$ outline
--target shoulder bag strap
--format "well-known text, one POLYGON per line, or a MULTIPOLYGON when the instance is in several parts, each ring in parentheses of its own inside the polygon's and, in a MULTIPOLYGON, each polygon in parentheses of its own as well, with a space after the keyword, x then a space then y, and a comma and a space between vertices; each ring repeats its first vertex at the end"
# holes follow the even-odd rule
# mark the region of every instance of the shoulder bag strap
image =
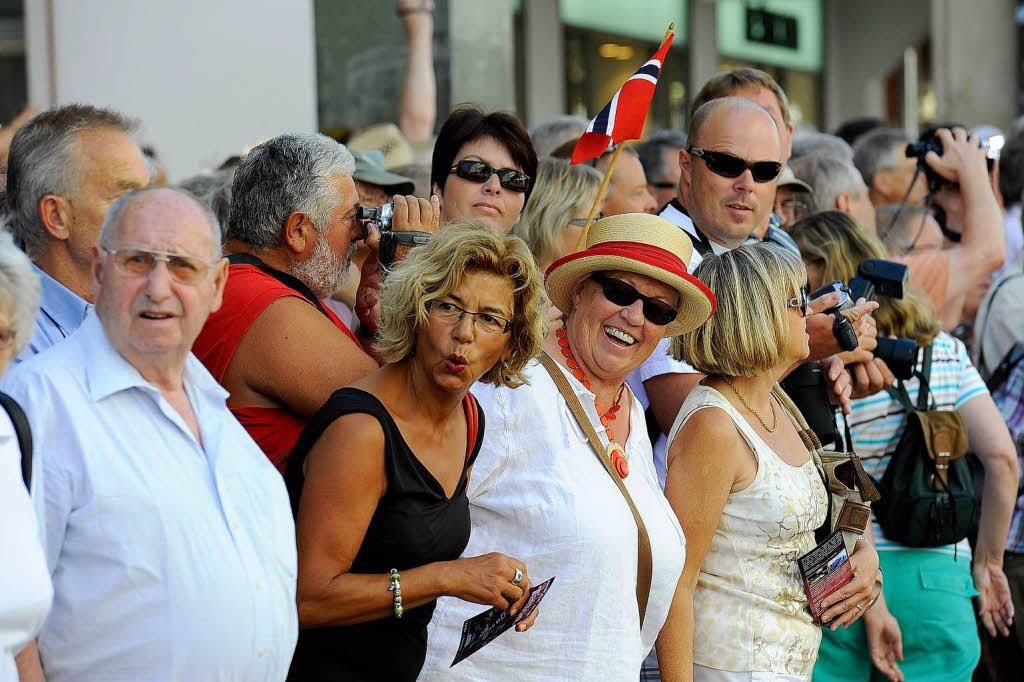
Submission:
POLYGON ((974 337, 978 340, 978 369, 983 372, 985 367, 984 360, 985 357, 984 350, 983 336, 989 325, 991 308, 999 291, 1003 285, 1012 280, 1019 277, 1024 276, 1024 272, 1020 272, 1008 275, 1000 280, 993 289, 991 294, 988 298, 987 305, 985 309, 985 320, 982 329, 978 330, 974 337))
POLYGON ((930 404, 934 408, 934 400, 929 400, 932 398, 930 386, 930 378, 932 362, 932 356, 933 344, 930 344, 923 349, 923 356, 922 369, 915 373, 920 382, 917 409, 920 411, 928 411, 930 404))
MULTIPOLYGON (((577 422, 583 430, 594 452, 628 504, 637 525, 638 537, 638 564, 636 594, 641 627, 644 621, 652 580, 652 552, 649 536, 645 525, 623 481, 613 466, 607 452, 576 394, 556 362, 545 350, 537 357, 552 379, 562 396, 566 401, 577 422)), ((637 424, 630 427, 636 428, 637 424)))
POLYGON ((22 478, 27 489, 31 490, 32 466, 32 439, 30 425, 22 408, 13 398, 5 393, 0 392, 0 404, 10 417, 19 445, 21 457, 22 478))
POLYGON ((472 454, 479 432, 479 416, 477 403, 472 393, 467 392, 465 400, 465 408, 467 423, 467 443, 466 460, 468 460, 472 454))
POLYGON ((320 300, 306 284, 292 275, 270 267, 257 257, 246 253, 234 253, 227 256, 229 264, 247 264, 256 267, 282 284, 294 290, 315 307, 320 313, 329 318, 329 316, 320 300))
POLYGON ((1010 374, 1021 361, 1024 357, 1024 346, 1021 342, 1017 342, 1010 349, 1002 359, 989 378, 986 382, 986 386, 992 394, 1003 385, 1007 380, 1010 374))

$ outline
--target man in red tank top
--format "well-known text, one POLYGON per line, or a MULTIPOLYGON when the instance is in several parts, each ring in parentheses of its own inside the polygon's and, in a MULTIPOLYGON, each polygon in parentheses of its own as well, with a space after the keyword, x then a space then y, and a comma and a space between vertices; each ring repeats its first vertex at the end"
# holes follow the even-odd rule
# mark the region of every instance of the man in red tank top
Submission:
MULTIPOLYGON (((374 254, 380 233, 357 220, 358 196, 352 176, 355 162, 347 149, 330 138, 316 134, 286 133, 254 148, 237 169, 232 186, 232 203, 224 250, 231 262, 222 308, 209 317, 192 350, 229 394, 228 407, 279 470, 284 470, 287 457, 303 427, 333 392, 378 368, 370 347, 376 327, 376 304, 380 278, 374 254), (364 262, 356 308, 361 323, 358 337, 322 302, 342 286, 355 245, 368 230, 366 241, 372 253, 364 262)), ((396 195, 393 229, 436 232, 439 214, 438 203, 396 195)))

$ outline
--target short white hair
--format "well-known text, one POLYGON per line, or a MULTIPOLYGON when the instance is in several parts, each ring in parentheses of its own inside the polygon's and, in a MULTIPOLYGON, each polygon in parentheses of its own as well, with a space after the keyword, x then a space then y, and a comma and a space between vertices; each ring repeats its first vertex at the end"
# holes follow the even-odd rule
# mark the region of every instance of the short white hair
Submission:
POLYGON ((13 348, 14 356, 18 356, 27 346, 31 338, 34 327, 34 320, 38 312, 40 295, 40 282, 27 255, 16 246, 10 233, 4 227, 0 232, 0 301, 5 301, 11 310, 11 325, 14 336, 13 348))

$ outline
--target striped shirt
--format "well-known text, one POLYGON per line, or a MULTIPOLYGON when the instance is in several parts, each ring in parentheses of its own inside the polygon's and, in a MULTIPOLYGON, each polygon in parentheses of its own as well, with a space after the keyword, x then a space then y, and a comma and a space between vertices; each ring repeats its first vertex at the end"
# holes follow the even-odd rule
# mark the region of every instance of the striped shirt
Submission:
MULTIPOLYGON (((882 391, 866 398, 852 400, 850 427, 855 449, 861 458, 866 472, 876 480, 880 480, 899 441, 906 424, 906 414, 902 406, 886 392, 882 391)), ((933 342, 932 359, 929 383, 936 410, 957 410, 970 399, 988 391, 968 356, 967 350, 961 341, 944 332, 940 332, 933 342)), ((903 545, 885 538, 878 524, 873 522, 877 551, 905 549, 903 545)), ((920 380, 913 378, 903 382, 912 403, 917 404, 920 380)), ((956 551, 970 557, 969 545, 966 539, 957 546, 956 551)), ((931 548, 951 555, 954 551, 954 545, 931 548)))

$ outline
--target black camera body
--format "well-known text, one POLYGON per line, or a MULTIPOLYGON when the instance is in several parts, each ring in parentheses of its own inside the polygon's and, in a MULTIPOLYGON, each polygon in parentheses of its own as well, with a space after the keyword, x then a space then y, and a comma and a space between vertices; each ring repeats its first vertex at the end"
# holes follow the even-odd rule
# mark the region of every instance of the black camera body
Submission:
POLYGON ((399 245, 413 247, 423 245, 429 242, 432 237, 430 233, 419 231, 395 231, 391 229, 394 213, 393 203, 386 203, 376 208, 361 206, 357 208, 357 220, 364 223, 364 241, 366 237, 366 226, 372 225, 380 231, 381 235, 377 253, 378 264, 385 269, 392 268, 399 245))
MULTIPOLYGON (((812 300, 828 293, 839 292, 841 296, 839 303, 824 313, 834 315, 833 333, 843 351, 851 351, 857 348, 858 342, 855 331, 847 318, 839 313, 854 306, 859 299, 873 300, 877 294, 891 298, 903 298, 908 279, 908 270, 905 264, 879 259, 866 259, 859 264, 857 274, 847 285, 837 281, 825 285, 812 294, 812 300)), ((914 340, 906 338, 894 339, 879 337, 873 354, 884 361, 896 377, 907 380, 912 376, 917 363, 918 345, 914 340)))
POLYGON ((917 141, 908 144, 904 154, 909 158, 915 158, 919 169, 924 175, 928 184, 929 193, 934 193, 947 181, 935 172, 925 161, 925 157, 929 151, 934 151, 940 158, 944 152, 941 141, 933 131, 917 141))

